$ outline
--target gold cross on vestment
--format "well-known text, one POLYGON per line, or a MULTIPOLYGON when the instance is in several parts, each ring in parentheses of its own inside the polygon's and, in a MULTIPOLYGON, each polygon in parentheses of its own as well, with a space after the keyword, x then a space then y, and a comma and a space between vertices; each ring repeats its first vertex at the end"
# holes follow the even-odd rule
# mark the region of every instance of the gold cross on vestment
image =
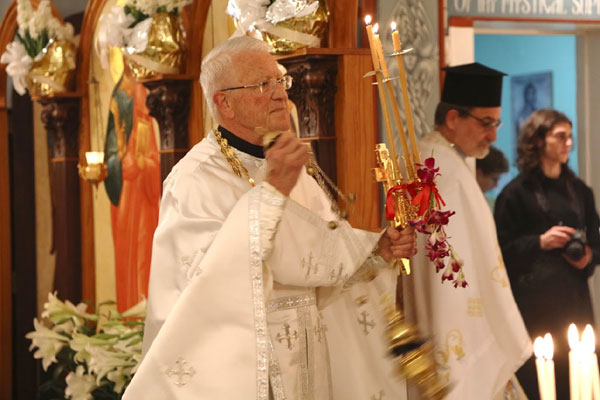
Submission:
POLYGON ((317 338, 317 340, 320 344, 321 340, 321 339, 325 337, 325 333, 327 330, 327 326, 323 324, 322 324, 320 316, 317 320, 317 324, 314 328, 314 333, 317 338))
POLYGON ((356 319, 358 320, 359 324, 363 326, 363 330, 366 335, 368 335, 370 331, 369 330, 370 327, 371 329, 375 327, 375 323, 373 320, 369 321, 367 319, 368 315, 369 315, 367 311, 362 311, 360 315, 363 317, 361 318, 356 319))
POLYGON ((337 272, 334 270, 331 271, 331 281, 332 279, 334 285, 338 283, 339 281, 343 281, 347 279, 348 275, 347 274, 343 274, 344 270, 343 264, 341 262, 338 267, 339 268, 337 272))
POLYGON ((381 389, 377 395, 372 395, 370 399, 371 400, 383 400, 385 392, 382 390, 381 389))
POLYGON ((317 274, 318 270, 318 264, 313 264, 313 257, 312 253, 309 253, 308 258, 309 259, 302 258, 301 262, 303 270, 305 267, 306 271, 305 279, 308 279, 311 273, 316 274, 317 274))
POLYGON ((176 377, 174 383, 179 387, 183 386, 188 383, 184 380, 186 376, 191 378, 195 373, 195 368, 186 366, 189 363, 182 358, 178 358, 176 362, 175 361, 175 366, 168 369, 166 371, 167 376, 170 378, 174 376, 176 377))
POLYGON ((292 350, 293 346, 292 340, 298 340, 298 335, 296 330, 292 333, 290 332, 291 328, 289 324, 288 323, 284 323, 284 328, 285 334, 281 336, 281 333, 277 333, 276 339, 280 344, 283 340, 287 341, 287 346, 289 350, 292 350))

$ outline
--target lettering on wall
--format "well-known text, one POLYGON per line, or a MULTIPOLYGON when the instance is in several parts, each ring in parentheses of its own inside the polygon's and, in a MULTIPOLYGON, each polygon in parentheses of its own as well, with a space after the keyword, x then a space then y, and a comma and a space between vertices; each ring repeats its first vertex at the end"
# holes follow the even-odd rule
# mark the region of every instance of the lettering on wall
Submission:
POLYGON ((600 0, 448 0, 448 16, 494 17, 521 18, 560 19, 584 19, 589 20, 600 19, 600 0))

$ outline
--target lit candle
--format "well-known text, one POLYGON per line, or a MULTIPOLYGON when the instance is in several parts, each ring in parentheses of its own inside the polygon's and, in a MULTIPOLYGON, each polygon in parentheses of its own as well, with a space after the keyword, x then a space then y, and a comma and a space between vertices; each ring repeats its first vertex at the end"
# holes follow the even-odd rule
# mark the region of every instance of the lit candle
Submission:
MULTIPOLYGON (((395 169, 399 174, 400 172, 398 164, 398 158, 393 137, 393 133, 386 99, 383 84, 380 68, 380 61, 377 52, 376 37, 378 41, 377 28, 377 24, 375 28, 371 25, 371 16, 367 15, 365 18, 365 22, 372 58, 375 73, 382 112, 386 129, 386 134, 389 144, 390 157, 396 168, 395 169)), ((401 175, 393 178, 396 179, 401 179, 401 175)))
MULTIPOLYGON (((598 360, 595 351, 593 351, 592 356, 591 362, 592 372, 592 398, 595 400, 600 400, 600 376, 598 366, 598 360)), ((592 341, 594 347, 593 350, 595 350, 596 343, 595 339, 595 335, 593 330, 590 325, 592 341)))
POLYGON ((535 361, 537 374, 539 393, 542 400, 546 400, 545 392, 546 384, 544 362, 543 356, 545 343, 542 337, 537 337, 534 342, 534 352, 536 359, 535 361))
MULTIPOLYGON (((406 119, 409 136, 413 153, 413 161, 421 164, 421 161, 416 142, 416 136, 414 128, 414 123, 410 103, 408 91, 406 74, 402 56, 401 54, 397 54, 397 58, 403 98, 403 101, 406 113, 406 119)), ((401 43, 398 32, 396 29, 396 23, 392 27, 392 36, 394 51, 396 53, 400 53, 402 50, 401 43)))
POLYGON ((579 362, 579 334, 577 328, 574 324, 570 324, 568 330, 568 341, 570 349, 569 354, 569 371, 570 393, 570 400, 580 400, 580 385, 579 362))
POLYGON ((581 339, 581 368, 582 372, 581 385, 582 387, 581 396, 583 400, 592 400, 593 369, 592 362, 594 351, 594 336, 592 327, 588 324, 583 331, 581 339))
POLYGON ((556 400, 555 377, 553 354, 554 349, 552 337, 548 332, 544 337, 544 348, 545 370, 546 392, 547 400, 556 400))
POLYGON ((104 162, 104 152, 89 151, 91 152, 85 152, 86 161, 88 165, 96 164, 100 164, 104 162))

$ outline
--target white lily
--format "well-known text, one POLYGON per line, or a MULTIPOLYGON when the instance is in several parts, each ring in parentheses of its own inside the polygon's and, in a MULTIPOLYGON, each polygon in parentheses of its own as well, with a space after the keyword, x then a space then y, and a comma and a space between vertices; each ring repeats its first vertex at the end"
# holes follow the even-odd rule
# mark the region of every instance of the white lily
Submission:
POLYGON ((68 344, 69 338, 63 335, 57 333, 43 325, 36 319, 34 319, 34 325, 35 331, 30 332, 25 335, 26 338, 31 340, 32 342, 29 348, 30 351, 37 348, 33 355, 35 359, 42 359, 42 365, 45 372, 51 364, 57 362, 56 355, 60 350, 68 344))
POLYGON ((65 379, 67 385, 65 391, 66 397, 75 400, 94 400, 91 393, 97 386, 93 376, 85 373, 85 369, 82 365, 78 365, 75 372, 70 372, 65 379))
POLYGON ((6 69, 8 75, 13 78, 13 84, 15 89, 20 95, 24 95, 26 91, 26 77, 31 67, 32 61, 25 48, 19 41, 13 41, 7 45, 6 50, 2 55, 0 59, 0 62, 8 65, 6 69))

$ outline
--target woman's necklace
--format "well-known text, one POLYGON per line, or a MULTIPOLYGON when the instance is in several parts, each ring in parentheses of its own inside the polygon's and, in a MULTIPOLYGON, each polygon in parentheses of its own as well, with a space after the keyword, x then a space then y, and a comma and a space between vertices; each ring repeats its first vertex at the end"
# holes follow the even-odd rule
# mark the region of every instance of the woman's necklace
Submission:
POLYGON ((227 139, 223 138, 219 130, 217 128, 214 132, 216 140, 220 147, 222 153, 225 157, 228 163, 231 167, 234 173, 239 177, 245 177, 248 181, 251 186, 254 187, 255 183, 254 179, 250 177, 248 172, 246 168, 243 164, 233 148, 228 144, 227 139))

